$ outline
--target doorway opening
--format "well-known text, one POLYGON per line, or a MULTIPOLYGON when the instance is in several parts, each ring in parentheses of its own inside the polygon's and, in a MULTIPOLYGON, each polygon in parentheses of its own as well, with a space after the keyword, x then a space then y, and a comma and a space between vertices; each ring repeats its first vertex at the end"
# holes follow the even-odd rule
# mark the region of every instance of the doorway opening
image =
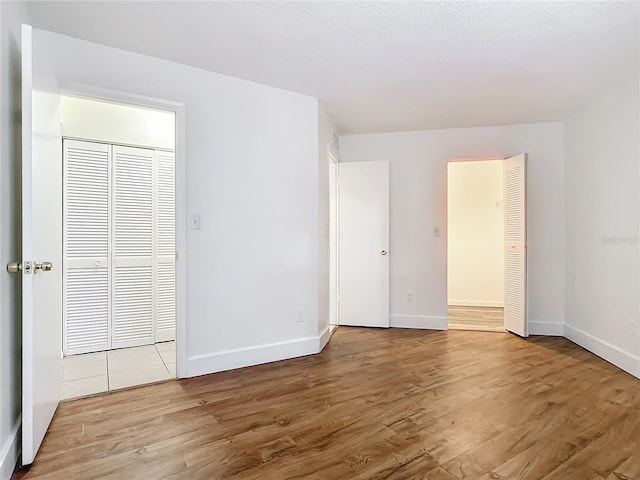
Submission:
POLYGON ((63 350, 62 398, 72 398, 174 378, 176 374, 176 240, 175 113, 171 111, 71 96, 61 96, 63 151, 63 350))
POLYGON ((448 324, 450 329, 490 331, 504 332, 505 272, 505 240, 503 159, 493 160, 448 161, 447 182, 447 249, 448 263, 447 282, 448 324))

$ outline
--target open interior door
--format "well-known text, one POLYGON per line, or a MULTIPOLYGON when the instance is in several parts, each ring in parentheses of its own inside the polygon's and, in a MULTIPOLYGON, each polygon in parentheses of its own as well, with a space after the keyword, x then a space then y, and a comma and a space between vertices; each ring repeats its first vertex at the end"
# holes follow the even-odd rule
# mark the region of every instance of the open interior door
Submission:
POLYGON ((22 25, 22 261, 10 266, 22 274, 22 326, 23 330, 22 363, 23 378, 22 415, 22 466, 33 462, 61 397, 62 306, 62 147, 60 127, 60 96, 57 83, 47 68, 44 46, 35 42, 33 27, 22 25))
POLYGON ((521 154, 504 160, 503 168, 504 182, 504 214, 505 236, 505 284, 504 323, 505 329, 523 337, 528 337, 526 314, 526 292, 527 270, 526 240, 527 236, 526 227, 526 154, 521 154))
POLYGON ((339 163, 338 249, 339 253, 338 308, 338 325, 378 327, 389 327, 389 164, 385 161, 339 163))

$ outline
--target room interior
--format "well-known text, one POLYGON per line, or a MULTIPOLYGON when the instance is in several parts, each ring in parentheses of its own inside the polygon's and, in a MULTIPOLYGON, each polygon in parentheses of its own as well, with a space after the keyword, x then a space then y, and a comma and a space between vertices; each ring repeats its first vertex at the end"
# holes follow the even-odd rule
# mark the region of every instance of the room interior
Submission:
MULTIPOLYGON (((435 478, 484 478, 492 473, 516 479, 522 461, 551 454, 523 448, 518 455, 482 464, 489 452, 509 450, 498 442, 500 427, 517 419, 502 403, 511 419, 487 412, 490 437, 477 436, 472 413, 456 415, 446 408, 476 394, 514 394, 513 400, 528 405, 532 428, 560 422, 546 402, 594 413, 580 423, 591 435, 600 428, 595 417, 625 419, 607 425, 603 440, 622 442, 614 460, 605 461, 607 443, 576 444, 581 432, 572 422, 567 434, 554 437, 549 446, 575 462, 535 463, 526 478, 631 478, 638 475, 637 388, 640 375, 640 264, 638 241, 640 218, 640 4, 636 2, 427 2, 410 4, 355 2, 259 3, 55 2, 0 2, 0 77, 2 146, 0 152, 0 254, 4 265, 21 257, 21 24, 34 25, 34 42, 63 90, 100 98, 115 92, 175 106, 176 116, 176 195, 177 293, 176 374, 179 379, 158 385, 159 392, 203 407, 171 428, 220 428, 257 456, 255 471, 238 450, 225 457, 226 436, 196 446, 175 464, 136 443, 135 427, 108 434, 112 446, 125 439, 122 448, 151 455, 136 465, 123 459, 122 472, 154 472, 152 478, 179 478, 192 472, 244 472, 246 479, 264 472, 286 479, 297 468, 314 468, 332 478, 369 478, 388 467, 350 427, 394 433, 384 441, 398 447, 401 462, 435 478), (488 332, 447 332, 447 162, 452 159, 503 158, 527 153, 527 341, 509 335, 493 355, 481 349, 488 332), (389 162, 389 329, 374 330, 338 327, 330 341, 331 220, 329 150, 339 162, 382 161, 389 162), (313 455, 300 465, 289 459, 311 443, 303 413, 278 411, 289 395, 329 425, 332 418, 358 438, 353 452, 341 453, 339 440, 320 444, 342 455, 338 466, 326 455, 313 455), (362 385, 364 400, 350 387, 358 379, 345 373, 341 400, 354 398, 353 413, 338 410, 323 381, 342 360, 352 369, 370 373, 362 385), (252 421, 302 425, 299 435, 268 437, 258 449, 248 437, 252 421), (412 450, 410 435, 419 429, 457 439, 428 445, 429 458, 412 450), (414 392, 444 396, 409 415, 392 401, 414 392), (524 364, 538 369, 527 385, 526 396, 505 374, 527 374, 524 364), (454 377, 468 371, 461 382, 430 385, 431 367, 454 377), (370 409, 387 424, 358 423, 356 413, 370 409), (235 409, 252 405, 262 398, 265 410, 246 415, 235 409), (378 380, 398 388, 385 390, 373 381, 373 372, 384 372, 378 380), (573 397, 573 391, 589 392, 594 405, 573 397), (506 376, 491 378, 477 358, 506 376), (427 353, 422 357, 399 345, 419 345, 427 353), (522 355, 511 364, 502 354, 516 350, 522 355), (229 400, 237 386, 248 387, 243 396, 229 400), (462 448, 466 440, 479 453, 477 457, 462 448), (198 216, 198 230, 187 227, 192 216, 198 216), (449 338, 460 350, 443 350, 449 338), (306 390, 317 398, 297 397, 306 390), (295 380, 308 373, 310 383, 295 380)), ((20 456, 22 414, 22 328, 19 280, 2 269, 0 286, 0 480, 10 479, 20 456)), ((54 434, 32 469, 17 475, 38 479, 62 438, 88 442, 71 429, 54 434)), ((146 388, 108 394, 140 411, 156 396, 146 388)), ((70 403, 62 402, 57 414, 86 423, 88 437, 101 435, 70 403)), ((144 418, 145 429, 160 417, 171 420, 171 406, 160 406, 144 418)), ((101 408, 98 396, 79 401, 88 411, 101 408)), ((72 453, 67 472, 79 472, 79 453, 72 453)), ((545 440, 532 434, 533 445, 545 440)))

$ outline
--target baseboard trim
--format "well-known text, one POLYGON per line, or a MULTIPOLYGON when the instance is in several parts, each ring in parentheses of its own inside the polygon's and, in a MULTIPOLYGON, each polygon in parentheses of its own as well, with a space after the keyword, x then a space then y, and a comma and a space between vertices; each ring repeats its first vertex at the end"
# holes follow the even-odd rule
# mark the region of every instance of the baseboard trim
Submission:
POLYGON ((0 454, 0 480, 10 480, 17 464, 19 458, 21 442, 20 443, 21 434, 21 416, 12 429, 8 439, 2 447, 0 454))
POLYGON ((490 302, 484 301, 462 300, 452 300, 448 301, 448 305, 452 306, 473 307, 489 307, 504 308, 504 302, 490 302))
POLYGON ((580 329, 565 323, 563 336, 612 364, 634 376, 640 379, 640 357, 627 352, 580 329))
POLYGON ((546 321, 529 321, 528 324, 528 330, 530 335, 558 336, 563 336, 563 323, 546 321))
POLYGON ((209 354, 192 356, 187 359, 187 376, 191 377, 251 366, 319 353, 324 334, 320 336, 310 337, 239 349, 225 351, 209 354))
POLYGON ((425 329, 438 330, 448 330, 448 320, 446 316, 436 316, 412 315, 392 314, 390 317, 390 327, 395 328, 425 329))
POLYGON ((330 328, 331 327, 327 326, 318 337, 318 346, 316 354, 322 351, 329 341, 331 337, 330 328))

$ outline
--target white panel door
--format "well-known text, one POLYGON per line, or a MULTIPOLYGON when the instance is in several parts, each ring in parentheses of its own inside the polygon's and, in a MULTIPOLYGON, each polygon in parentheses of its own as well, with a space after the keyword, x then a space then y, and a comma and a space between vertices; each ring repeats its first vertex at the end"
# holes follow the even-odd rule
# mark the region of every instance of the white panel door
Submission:
POLYGON ((155 153, 152 149, 112 146, 113 158, 114 212, 113 231, 114 246, 113 263, 114 286, 112 294, 113 310, 112 347, 117 348, 150 344, 154 342, 153 314, 154 308, 153 207, 153 166, 155 153))
POLYGON ((504 325, 507 330, 524 337, 528 336, 526 313, 526 282, 527 276, 526 233, 526 154, 521 154, 504 160, 503 170, 504 176, 504 211, 505 233, 505 286, 504 325))
POLYGON ((176 307, 175 234, 175 158, 173 152, 157 151, 156 156, 156 273, 156 309, 155 338, 156 342, 175 340, 176 307))
POLYGON ((339 325, 379 327, 389 327, 389 163, 384 161, 372 162, 348 162, 339 164, 339 247, 339 282, 338 321, 339 325))
POLYGON ((64 177, 64 260, 64 324, 63 347, 66 355, 110 349, 110 270, 109 266, 110 186, 109 176, 110 164, 110 145, 85 141, 63 140, 64 177))
POLYGON ((22 362, 22 465, 30 465, 34 459, 57 407, 61 394, 62 305, 62 150, 60 131, 60 97, 56 80, 48 72, 43 45, 36 42, 36 32, 29 26, 23 24, 22 31, 22 274, 22 327, 23 331, 22 362))

